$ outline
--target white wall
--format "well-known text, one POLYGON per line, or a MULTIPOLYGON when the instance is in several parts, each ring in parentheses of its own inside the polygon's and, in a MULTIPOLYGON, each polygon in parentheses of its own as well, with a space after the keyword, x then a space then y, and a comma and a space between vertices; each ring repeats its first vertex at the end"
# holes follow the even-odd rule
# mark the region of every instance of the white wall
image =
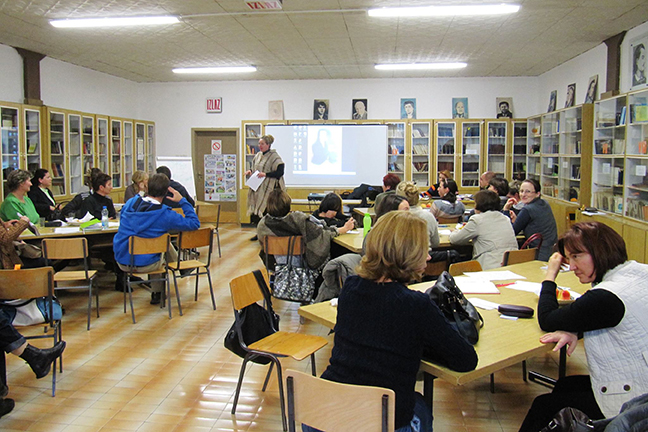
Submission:
POLYGON ((368 98, 368 110, 370 118, 383 119, 400 118, 400 98, 417 98, 417 118, 451 118, 451 97, 468 97, 470 118, 491 118, 496 116, 496 97, 513 97, 514 115, 521 117, 537 114, 537 77, 516 77, 510 78, 403 79, 337 80, 257 81, 174 83, 141 84, 140 92, 141 100, 139 116, 154 120, 157 126, 157 155, 170 156, 190 155, 191 127, 240 127, 242 120, 263 120, 268 118, 268 102, 272 100, 284 100, 285 119, 311 119, 314 99, 330 99, 329 119, 350 119, 352 98, 368 98), (223 97, 223 114, 206 114, 205 106, 207 97, 223 97))
POLYGON ((18 53, 14 48, 0 44, 0 100, 8 102, 22 103, 23 99, 23 76, 22 59, 18 53))
POLYGON ((569 84, 576 83, 575 105, 582 104, 584 101, 589 80, 590 77, 598 74, 598 92, 597 99, 599 99, 601 93, 605 92, 605 85, 607 69, 607 48, 605 44, 601 44, 596 47, 570 60, 543 74, 538 77, 538 93, 539 103, 536 107, 535 114, 543 113, 547 111, 551 91, 557 90, 557 109, 563 108, 566 100, 567 87, 569 84))

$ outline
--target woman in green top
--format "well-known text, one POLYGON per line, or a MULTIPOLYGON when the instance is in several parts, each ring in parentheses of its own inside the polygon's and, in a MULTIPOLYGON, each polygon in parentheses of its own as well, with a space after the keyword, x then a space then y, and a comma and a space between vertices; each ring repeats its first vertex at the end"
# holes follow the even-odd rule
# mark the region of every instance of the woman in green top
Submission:
POLYGON ((38 223, 40 217, 32 201, 27 195, 32 185, 31 180, 31 174, 25 170, 18 169, 11 172, 7 178, 7 186, 9 193, 0 206, 0 217, 3 221, 7 221, 20 219, 20 215, 27 216, 32 223, 38 223))

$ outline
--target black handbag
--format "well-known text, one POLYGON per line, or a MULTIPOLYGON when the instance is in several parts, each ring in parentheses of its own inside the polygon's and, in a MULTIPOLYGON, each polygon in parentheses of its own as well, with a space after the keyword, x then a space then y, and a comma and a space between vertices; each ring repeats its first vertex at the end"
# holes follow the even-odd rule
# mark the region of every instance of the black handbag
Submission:
POLYGON ((544 429, 539 432, 586 432, 595 430, 592 420, 583 412, 574 408, 568 407, 560 410, 544 429))
POLYGON ((435 284, 425 292, 436 304, 451 324, 455 326, 461 335, 470 343, 474 345, 478 342, 479 336, 479 332, 484 323, 482 317, 472 304, 468 301, 458 287, 453 277, 445 270, 438 278, 435 284))
MULTIPOLYGON (((240 325, 240 333, 246 346, 247 346, 276 332, 279 328, 279 316, 273 311, 270 293, 264 278, 259 270, 255 270, 253 273, 262 292, 265 299, 266 307, 254 303, 239 311, 239 316, 238 323, 236 320, 229 330, 224 341, 224 347, 242 358, 246 356, 247 352, 242 346, 237 325, 240 325)), ((259 364, 268 364, 271 360, 266 357, 253 357, 249 360, 259 364)))

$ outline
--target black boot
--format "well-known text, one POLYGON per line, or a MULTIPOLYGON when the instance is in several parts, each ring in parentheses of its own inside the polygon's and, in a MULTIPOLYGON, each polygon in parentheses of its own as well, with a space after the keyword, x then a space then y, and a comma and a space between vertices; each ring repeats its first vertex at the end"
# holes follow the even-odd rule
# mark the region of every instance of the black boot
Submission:
POLYGON ((151 299, 150 304, 155 305, 160 304, 161 302, 161 292, 152 292, 151 295, 151 299))
POLYGON ((66 346, 66 341, 59 341, 54 347, 46 349, 40 349, 28 344, 24 351, 20 356, 22 358, 29 364, 38 379, 45 377, 49 373, 52 362, 62 354, 66 346))
POLYGON ((15 405, 14 399, 6 398, 0 400, 0 417, 2 417, 12 411, 15 405))

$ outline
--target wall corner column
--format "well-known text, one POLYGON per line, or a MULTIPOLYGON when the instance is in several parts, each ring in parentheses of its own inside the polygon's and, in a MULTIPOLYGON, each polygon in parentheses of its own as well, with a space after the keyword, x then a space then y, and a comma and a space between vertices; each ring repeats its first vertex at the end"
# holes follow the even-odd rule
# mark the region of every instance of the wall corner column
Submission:
POLYGON ((606 86, 606 92, 601 94, 601 99, 611 97, 619 94, 620 80, 621 44, 626 34, 625 31, 609 38, 604 41, 607 47, 607 63, 606 86))
POLYGON ((14 47, 21 56, 23 60, 23 77, 24 99, 24 104, 42 106, 43 102, 41 98, 40 77, 40 62, 46 55, 20 48, 14 47))

